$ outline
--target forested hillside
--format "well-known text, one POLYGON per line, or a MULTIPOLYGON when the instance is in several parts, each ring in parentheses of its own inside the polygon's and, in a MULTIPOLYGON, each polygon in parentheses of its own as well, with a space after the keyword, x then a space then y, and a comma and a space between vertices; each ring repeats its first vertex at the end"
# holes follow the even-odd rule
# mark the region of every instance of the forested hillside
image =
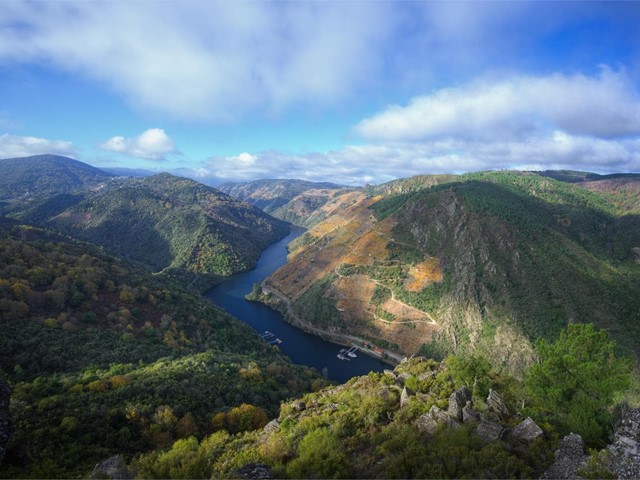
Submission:
POLYGON ((522 370, 532 359, 531 343, 540 337, 552 339, 571 322, 591 322, 608 329, 624 350, 638 354, 640 297, 640 224, 638 215, 629 206, 634 191, 599 192, 532 173, 498 172, 459 176, 419 177, 398 181, 363 192, 343 195, 322 208, 331 213, 291 246, 290 262, 270 277, 266 284, 289 297, 297 314, 321 328, 353 333, 408 354, 419 352, 438 357, 451 352, 475 351, 485 353, 498 363, 522 370))
POLYGON ((162 174, 142 179, 117 177, 78 161, 54 155, 41 155, 32 157, 0 160, 0 174, 3 195, 0 199, 0 213, 30 224, 57 229, 67 234, 108 248, 113 252, 144 263, 152 269, 174 275, 197 290, 203 290, 218 282, 219 278, 252 268, 265 247, 286 235, 289 226, 250 205, 232 198, 217 190, 189 179, 162 174))
POLYGON ((214 416, 219 412, 235 432, 260 426, 278 411, 280 401, 313 388, 324 385, 312 371, 289 364, 276 350, 260 341, 253 330, 166 278, 154 276, 89 244, 72 241, 55 233, 18 224, 2 218, 0 236, 0 376, 12 385, 11 416, 14 432, 0 470, 0 477, 70 477, 85 476, 97 462, 119 452, 128 455, 170 445, 176 439, 215 431, 214 416))
POLYGON ((56 194, 78 193, 93 188, 97 189, 102 188, 102 184, 112 179, 113 175, 84 163, 65 157, 53 155, 38 155, 34 156, 18 158, 0 159, 0 200, 15 199, 24 200, 42 198, 56 194))

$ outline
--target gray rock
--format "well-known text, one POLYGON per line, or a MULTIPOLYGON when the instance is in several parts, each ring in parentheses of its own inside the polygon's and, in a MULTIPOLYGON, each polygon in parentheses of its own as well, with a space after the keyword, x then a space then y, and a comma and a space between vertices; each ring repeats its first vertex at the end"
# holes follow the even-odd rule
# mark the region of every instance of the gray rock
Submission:
POLYGON ((584 467, 589 457, 584 453, 585 445, 581 435, 571 433, 558 442, 558 447, 555 453, 555 460, 551 467, 539 478, 544 479, 578 479, 582 478, 577 474, 578 470, 584 467))
POLYGON ((411 377, 411 374, 407 373, 408 372, 404 372, 397 375, 397 380, 403 384, 404 384, 407 379, 411 377))
POLYGON ((435 432, 440 424, 428 413, 426 413, 417 418, 416 425, 419 431, 427 433, 431 435, 435 432))
POLYGON ((395 380, 397 377, 395 373, 391 370, 387 369, 384 369, 383 372, 383 374, 390 377, 395 380))
POLYGON ((493 412, 497 414, 500 418, 509 417, 510 413, 504 402, 499 394, 490 388, 489 393, 486 402, 488 412, 493 412))
POLYGON ((440 425, 446 425, 446 429, 453 429, 458 428, 462 425, 436 406, 432 406, 429 412, 424 414, 417 419, 416 424, 417 427, 420 431, 425 432, 431 435, 434 434, 440 425))
POLYGON ((271 434, 269 433, 274 433, 280 430, 280 423, 277 419, 273 419, 264 426, 263 431, 266 433, 271 434))
POLYGON ((481 414, 473 409, 469 400, 462 410, 462 419, 463 423, 472 422, 479 422, 481 419, 481 414))
POLYGON ((544 433, 540 427, 529 417, 527 418, 514 427, 511 433, 511 438, 516 442, 529 443, 537 438, 541 437, 544 433))
POLYGON ((92 471, 90 478, 95 479, 119 479, 128 480, 134 477, 128 469, 125 461, 123 455, 115 455, 96 465, 92 471))
POLYGON ((414 395, 414 392, 410 389, 409 389, 405 386, 402 391, 401 393, 400 400, 400 407, 401 409, 408 405, 410 396, 414 395))
POLYGON ((292 403, 292 407, 295 411, 300 412, 304 411, 306 409, 306 405, 305 402, 298 400, 297 400, 292 403))
POLYGON ((471 402, 472 398, 472 395, 469 389, 465 385, 452 393, 449 399, 448 414, 453 418, 459 421, 463 421, 463 408, 466 406, 467 402, 471 402))
POLYGON ((608 468, 618 479, 635 479, 640 478, 640 409, 635 409, 628 412, 614 432, 614 443, 608 447, 609 457, 608 468))
POLYGON ((256 463, 250 463, 240 468, 236 472, 240 478, 251 479, 272 479, 276 478, 271 471, 268 465, 264 464, 256 463))
POLYGON ((495 441, 504 439, 507 431, 503 426, 497 423, 485 420, 481 420, 478 424, 475 430, 476 435, 480 437, 484 443, 489 443, 495 441))
POLYGON ((419 381, 423 381, 428 379, 429 378, 434 376, 437 375, 438 371, 434 370, 435 371, 431 371, 422 373, 417 377, 419 381))
POLYGON ((9 408, 11 390, 9 386, 0 379, 0 464, 1 464, 5 454, 8 443, 12 433, 9 408))

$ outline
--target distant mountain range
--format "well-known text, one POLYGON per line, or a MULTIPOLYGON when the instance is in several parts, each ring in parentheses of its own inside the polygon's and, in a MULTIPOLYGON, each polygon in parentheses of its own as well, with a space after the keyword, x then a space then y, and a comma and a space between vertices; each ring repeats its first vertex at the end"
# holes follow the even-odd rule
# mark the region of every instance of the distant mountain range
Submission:
POLYGON ((301 180, 279 179, 266 179, 243 183, 229 183, 223 184, 218 187, 223 192, 252 204, 277 218, 302 226, 308 227, 320 221, 322 217, 320 209, 324 205, 338 194, 355 189, 327 182, 310 182, 301 180))

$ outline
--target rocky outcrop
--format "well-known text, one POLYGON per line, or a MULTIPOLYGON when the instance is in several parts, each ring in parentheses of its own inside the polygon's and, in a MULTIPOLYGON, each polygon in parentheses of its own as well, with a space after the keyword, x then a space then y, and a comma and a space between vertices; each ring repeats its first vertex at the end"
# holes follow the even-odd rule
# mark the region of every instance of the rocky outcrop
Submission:
POLYGON ((96 465, 93 470, 90 477, 92 479, 119 479, 128 480, 134 477, 128 469, 125 461, 123 455, 115 455, 96 465))
POLYGON ((297 412, 301 412, 305 410, 306 409, 306 405, 305 402, 298 400, 297 400, 293 402, 292 405, 293 410, 297 412))
POLYGON ((268 434, 274 433, 280 430, 280 423, 277 419, 273 419, 264 426, 263 431, 268 434))
POLYGON ((11 427, 9 409, 11 390, 9 386, 0 379, 0 464, 2 463, 11 434, 11 427))
POLYGON ((401 393, 400 400, 400 407, 401 409, 407 406, 408 405, 410 396, 415 395, 415 392, 405 386, 402 391, 401 393))
POLYGON ((432 406, 429 412, 420 416, 416 422, 417 428, 421 431, 433 435, 441 425, 446 425, 446 428, 451 429, 460 427, 460 423, 436 406, 432 406))
POLYGON ((239 478, 248 479, 272 479, 276 478, 271 471, 268 465, 257 463, 252 463, 244 466, 237 470, 237 474, 239 478))
POLYGON ((558 442, 558 447, 555 453, 555 461, 551 466, 541 477, 541 479, 581 479, 577 471, 584 467, 589 457, 585 453, 585 445, 581 436, 577 434, 571 433, 558 442))
POLYGON ((453 418, 459 421, 463 421, 463 410, 469 401, 470 403, 472 399, 471 391, 465 386, 463 386, 455 391, 449 398, 448 414, 453 418))
POLYGON ((508 417, 510 413, 504 402, 499 394, 494 390, 490 389, 486 402, 487 407, 487 411, 494 413, 501 419, 508 417))
POLYGON ((625 415, 621 423, 614 433, 614 443, 608 447, 608 468, 617 478, 624 479, 636 479, 640 478, 640 409, 634 409, 625 415))
POLYGON ((476 435, 479 436, 484 443, 489 443, 495 441, 504 439, 508 430, 504 426, 497 423, 488 420, 482 419, 478 424, 475 430, 476 435))
POLYGON ((540 437, 543 436, 543 432, 541 428, 528 416, 524 421, 520 422, 511 432, 511 438, 514 442, 527 443, 527 444, 540 437))
POLYGON ((471 405, 471 401, 468 401, 466 405, 462 410, 462 419, 463 423, 474 422, 479 422, 482 418, 480 413, 474 410, 471 405))
POLYGON ((472 392, 464 385, 452 393, 449 398, 448 409, 444 411, 433 405, 429 411, 418 418, 416 425, 420 431, 433 435, 442 424, 448 429, 460 427, 462 423, 476 423, 475 432, 484 443, 508 439, 513 442, 526 445, 536 438, 541 437, 543 433, 539 426, 530 418, 525 419, 510 432, 509 428, 500 422, 501 418, 509 416, 509 411, 498 393, 491 389, 487 401, 487 413, 482 414, 472 408, 472 392))

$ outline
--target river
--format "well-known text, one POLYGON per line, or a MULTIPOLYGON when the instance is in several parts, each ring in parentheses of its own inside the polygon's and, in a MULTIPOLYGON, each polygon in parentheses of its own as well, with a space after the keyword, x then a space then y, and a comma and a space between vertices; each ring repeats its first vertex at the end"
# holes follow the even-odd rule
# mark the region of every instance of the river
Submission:
POLYGON ((305 332, 291 325, 284 320, 281 314, 262 304, 245 300, 244 296, 251 292, 254 284, 260 282, 287 262, 287 244, 305 231, 299 227, 292 227, 290 234, 282 240, 273 244, 263 251, 255 269, 231 277, 223 283, 208 291, 205 296, 232 315, 248 324, 259 333, 269 331, 282 341, 278 348, 295 363, 313 367, 321 371, 325 368, 330 379, 340 382, 344 382, 353 376, 364 375, 372 371, 380 372, 390 366, 380 360, 368 356, 360 352, 357 357, 349 360, 339 360, 336 355, 342 347, 305 332))

